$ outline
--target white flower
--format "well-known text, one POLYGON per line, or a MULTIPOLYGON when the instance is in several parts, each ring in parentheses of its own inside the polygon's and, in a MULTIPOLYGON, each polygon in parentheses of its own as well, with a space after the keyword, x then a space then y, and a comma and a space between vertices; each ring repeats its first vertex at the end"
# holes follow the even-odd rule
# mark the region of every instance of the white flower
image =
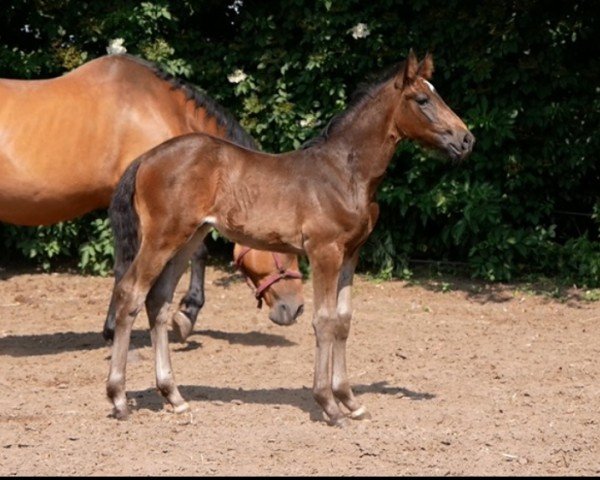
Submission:
POLYGON ((127 49, 123 46, 124 40, 123 38, 118 38, 110 40, 108 47, 106 49, 109 55, 110 54, 123 54, 127 52, 127 49))
POLYGON ((243 71, 242 69, 236 69, 235 71, 227 76, 229 82, 234 83, 239 83, 243 81, 247 78, 247 76, 243 71))
POLYGON ((365 23, 359 23, 347 31, 352 34, 352 37, 356 39, 363 38, 367 37, 370 33, 370 31, 365 23))

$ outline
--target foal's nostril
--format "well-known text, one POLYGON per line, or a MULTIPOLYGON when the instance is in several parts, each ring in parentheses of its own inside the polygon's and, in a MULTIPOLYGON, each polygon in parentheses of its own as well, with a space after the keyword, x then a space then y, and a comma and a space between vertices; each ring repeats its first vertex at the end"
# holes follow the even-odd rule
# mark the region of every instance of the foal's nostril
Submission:
POLYGON ((294 314, 294 319, 295 319, 301 315, 304 311, 304 305, 300 305, 297 310, 295 316, 294 314))
POLYGON ((463 150, 467 150, 472 147, 473 144, 475 139, 473 135, 469 132, 467 132, 464 137, 463 140, 462 144, 463 150))

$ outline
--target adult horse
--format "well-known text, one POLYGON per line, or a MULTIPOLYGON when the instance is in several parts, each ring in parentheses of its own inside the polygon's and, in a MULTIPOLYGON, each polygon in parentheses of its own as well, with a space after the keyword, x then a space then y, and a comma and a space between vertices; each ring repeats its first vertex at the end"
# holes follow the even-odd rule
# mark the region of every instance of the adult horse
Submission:
MULTIPOLYGON (((255 143, 234 118, 212 99, 189 85, 167 74, 150 63, 129 55, 109 55, 91 61, 61 77, 44 80, 24 80, 0 79, 0 216, 0 221, 21 225, 46 225, 74 218, 96 209, 108 207, 112 193, 125 169, 137 156, 166 140, 189 132, 204 132, 255 150, 255 143)), ((281 280, 260 292, 271 308, 269 316, 277 324, 290 324, 301 313, 303 301, 296 257, 291 254, 284 259, 286 269, 278 271, 271 253, 253 250, 244 258, 242 267, 256 287, 268 276, 276 273, 281 280)), ((204 275, 206 248, 201 243, 192 258, 192 271, 189 289, 173 318, 175 330, 183 341, 189 335, 204 300, 204 275)), ((109 312, 103 333, 107 340, 113 338, 114 316, 109 312)))
POLYGON ((380 211, 374 197, 399 141, 409 139, 440 150, 456 160, 465 158, 472 150, 474 138, 463 122, 445 103, 428 81, 433 71, 433 60, 428 54, 420 64, 411 50, 407 60, 390 76, 373 85, 343 113, 330 123, 324 133, 303 149, 279 155, 260 153, 207 135, 191 134, 163 143, 140 157, 126 171, 116 191, 109 212, 115 235, 115 245, 127 267, 115 290, 117 320, 107 388, 117 419, 128 416, 125 383, 126 358, 134 318, 146 304, 155 354, 156 386, 178 413, 189 408, 175 384, 169 356, 166 322, 166 312, 176 284, 189 257, 212 227, 229 239, 256 248, 307 255, 311 266, 314 295, 313 325, 316 337, 316 348, 313 393, 332 425, 340 425, 346 421, 343 405, 351 418, 360 419, 368 415, 352 392, 346 372, 346 346, 351 320, 351 287, 359 251, 374 227, 380 211))

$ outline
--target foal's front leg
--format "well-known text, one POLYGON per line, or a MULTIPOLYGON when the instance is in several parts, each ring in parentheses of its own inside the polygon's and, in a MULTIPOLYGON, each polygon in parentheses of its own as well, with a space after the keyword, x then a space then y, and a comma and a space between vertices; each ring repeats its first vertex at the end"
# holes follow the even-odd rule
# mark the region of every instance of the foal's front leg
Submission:
POLYGON ((358 251, 354 256, 344 262, 339 277, 337 297, 337 326, 335 330, 335 334, 332 353, 333 369, 332 387, 334 395, 338 399, 347 407, 350 412, 350 417, 355 420, 370 418, 370 415, 365 407, 360 405, 353 393, 347 376, 346 355, 346 345, 349 334, 352 314, 351 297, 351 291, 354 273, 358 258, 358 251))
POLYGON ((333 243, 324 247, 319 247, 312 252, 307 249, 313 277, 314 303, 313 326, 316 339, 316 345, 313 390, 314 398, 323 409, 328 417, 330 425, 342 426, 346 420, 333 393, 332 373, 333 369, 333 355, 337 326, 337 313, 336 309, 338 280, 342 261, 342 255, 338 246, 333 243))

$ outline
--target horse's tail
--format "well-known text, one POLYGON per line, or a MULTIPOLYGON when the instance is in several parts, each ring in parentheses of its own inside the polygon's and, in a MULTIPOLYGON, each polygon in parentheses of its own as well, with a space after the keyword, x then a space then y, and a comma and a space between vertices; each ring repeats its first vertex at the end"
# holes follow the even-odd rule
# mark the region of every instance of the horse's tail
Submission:
POLYGON ((139 219, 134 207, 133 197, 135 193, 135 183, 137 172, 141 162, 139 158, 128 166, 121 178, 113 195, 109 210, 109 218, 114 237, 115 259, 114 271, 115 279, 115 283, 118 283, 133 261, 139 249, 139 241, 138 237, 139 219))

